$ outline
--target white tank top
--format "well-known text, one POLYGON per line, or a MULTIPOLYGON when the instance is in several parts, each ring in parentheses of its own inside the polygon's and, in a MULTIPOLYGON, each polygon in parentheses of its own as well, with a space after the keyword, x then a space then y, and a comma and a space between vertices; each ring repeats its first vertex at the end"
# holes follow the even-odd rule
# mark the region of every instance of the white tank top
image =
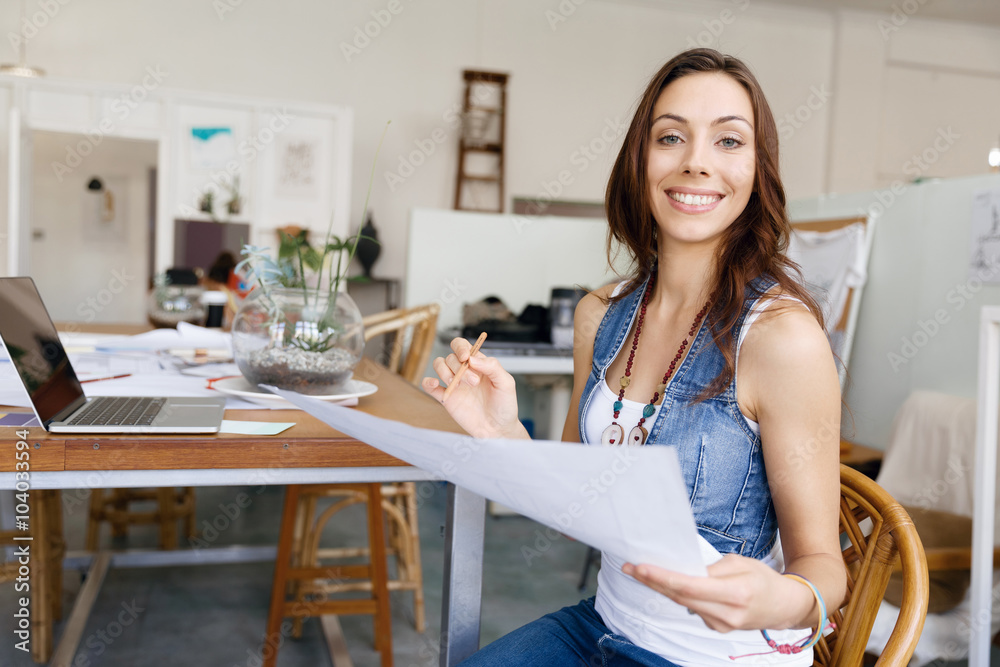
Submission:
MULTIPOLYGON (((624 561, 607 552, 602 552, 595 607, 607 627, 616 634, 622 635, 634 643, 682 667, 736 667, 760 664, 805 667, 812 664, 812 650, 786 655, 775 653, 753 656, 746 655, 770 651, 759 631, 737 631, 722 633, 710 629, 699 616, 690 614, 687 609, 621 572, 624 561), (730 656, 748 656, 733 660, 730 656)), ((606 378, 601 378, 598 392, 592 397, 584 422, 588 440, 599 444, 604 429, 610 424, 617 395, 607 384, 606 378)), ((624 398, 619 420, 626 432, 637 422, 646 403, 624 398)), ((776 298, 766 298, 758 301, 744 320, 737 342, 736 361, 747 330, 776 298)), ((769 636, 780 644, 797 642, 810 634, 808 629, 769 631, 769 636)), ((762 561, 777 571, 784 569, 779 539, 772 550, 762 561)), ((706 565, 713 563, 723 556, 700 535, 699 542, 706 565)), ((759 424, 743 416, 750 428, 759 433, 759 424)), ((646 422, 652 424, 660 411, 658 404, 654 413, 646 422)), ((616 296, 623 283, 613 291, 616 296)))

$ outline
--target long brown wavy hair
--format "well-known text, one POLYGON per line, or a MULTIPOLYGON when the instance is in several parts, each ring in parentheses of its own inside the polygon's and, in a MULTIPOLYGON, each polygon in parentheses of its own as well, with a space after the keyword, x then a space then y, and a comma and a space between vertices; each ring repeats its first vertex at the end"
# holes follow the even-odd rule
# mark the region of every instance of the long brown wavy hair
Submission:
POLYGON ((757 298, 759 290, 748 288, 757 277, 769 277, 778 283, 780 291, 801 300, 823 326, 822 312, 802 284, 800 268, 785 255, 790 233, 784 189, 779 174, 778 134, 772 113, 758 82, 748 67, 740 60, 711 49, 697 48, 680 53, 669 61, 653 76, 641 98, 610 176, 606 194, 606 212, 609 223, 608 250, 609 262, 613 260, 614 240, 631 256, 634 264, 627 287, 614 298, 619 300, 638 288, 655 270, 658 254, 658 225, 653 215, 648 193, 647 164, 653 109, 662 91, 672 82, 687 75, 698 73, 724 73, 740 83, 749 95, 755 122, 755 170, 753 190, 745 209, 724 233, 717 252, 714 283, 715 301, 707 318, 715 343, 725 358, 725 368, 706 388, 703 398, 720 394, 735 376, 735 327, 747 298, 757 298))

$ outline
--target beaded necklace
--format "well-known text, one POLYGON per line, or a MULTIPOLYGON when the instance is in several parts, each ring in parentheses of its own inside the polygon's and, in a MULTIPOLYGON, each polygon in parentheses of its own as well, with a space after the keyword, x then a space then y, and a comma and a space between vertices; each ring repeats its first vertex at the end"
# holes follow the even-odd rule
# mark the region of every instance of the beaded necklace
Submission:
POLYGON ((630 384, 632 366, 655 276, 655 273, 648 282, 643 297, 630 352, 624 373, 620 380, 620 387, 617 399, 613 406, 613 422, 602 432, 602 444, 607 445, 624 444, 640 446, 645 444, 648 432, 643 426, 646 420, 654 414, 656 404, 673 374, 689 343, 689 339, 694 336, 707 312, 711 302, 711 297, 697 314, 687 336, 682 342, 649 403, 643 407, 642 415, 635 427, 630 430, 626 442, 623 427, 617 423, 622 408, 625 390, 630 384))

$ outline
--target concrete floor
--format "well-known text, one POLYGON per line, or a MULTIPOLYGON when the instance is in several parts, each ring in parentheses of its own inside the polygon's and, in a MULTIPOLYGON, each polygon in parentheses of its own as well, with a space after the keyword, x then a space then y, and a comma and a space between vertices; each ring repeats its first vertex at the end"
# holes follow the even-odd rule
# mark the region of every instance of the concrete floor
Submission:
MULTIPOLYGON (((273 569, 272 562, 110 570, 90 618, 74 665, 81 667, 143 667, 188 666, 251 667, 259 664, 261 639, 264 635, 273 569), (119 617, 130 622, 119 632, 119 617)), ((575 589, 587 548, 566 538, 558 540, 528 564, 521 553, 521 546, 535 546, 539 524, 519 516, 487 519, 486 535, 482 640, 490 641, 543 614, 593 594, 597 577, 592 573, 589 590, 583 595, 575 589)), ((442 535, 446 496, 444 486, 426 481, 420 495, 429 496, 420 509, 421 540, 424 569, 427 631, 420 635, 413 628, 412 593, 398 592, 392 596, 394 658, 397 667, 437 666, 444 542, 442 535)), ((197 489, 198 527, 218 518, 221 506, 233 503, 239 493, 247 493, 253 502, 212 541, 212 546, 276 544, 278 534, 283 493, 281 487, 232 487, 197 489)), ((302 638, 285 640, 279 651, 278 667, 331 665, 318 620, 306 621, 302 638)), ((356 667, 375 667, 381 663, 374 649, 371 616, 341 617, 348 648, 356 667)), ((62 492, 68 550, 82 550, 86 525, 86 492, 62 492)), ((343 511, 329 528, 325 544, 364 545, 363 511, 357 506, 343 511)), ((5 640, 0 640, 0 667, 34 665, 30 657, 13 648, 13 618, 5 613, 0 625, 5 640)), ((142 549, 157 546, 153 527, 135 526, 127 539, 112 540, 106 525, 101 536, 106 547, 142 549)), ((67 615, 82 582, 79 572, 66 571, 63 599, 67 615)), ((14 609, 13 585, 0 585, 0 609, 14 609)), ((57 623, 55 630, 57 641, 63 626, 57 623)))

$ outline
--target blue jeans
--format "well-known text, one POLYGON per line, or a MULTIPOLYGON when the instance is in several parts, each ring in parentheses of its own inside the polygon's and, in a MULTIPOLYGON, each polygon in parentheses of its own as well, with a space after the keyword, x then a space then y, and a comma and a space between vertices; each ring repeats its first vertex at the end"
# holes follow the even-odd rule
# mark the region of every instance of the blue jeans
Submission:
POLYGON ((677 667, 673 663, 635 645, 624 637, 611 633, 595 610, 593 597, 547 615, 516 630, 492 643, 460 664, 469 667, 634 667, 677 667))

